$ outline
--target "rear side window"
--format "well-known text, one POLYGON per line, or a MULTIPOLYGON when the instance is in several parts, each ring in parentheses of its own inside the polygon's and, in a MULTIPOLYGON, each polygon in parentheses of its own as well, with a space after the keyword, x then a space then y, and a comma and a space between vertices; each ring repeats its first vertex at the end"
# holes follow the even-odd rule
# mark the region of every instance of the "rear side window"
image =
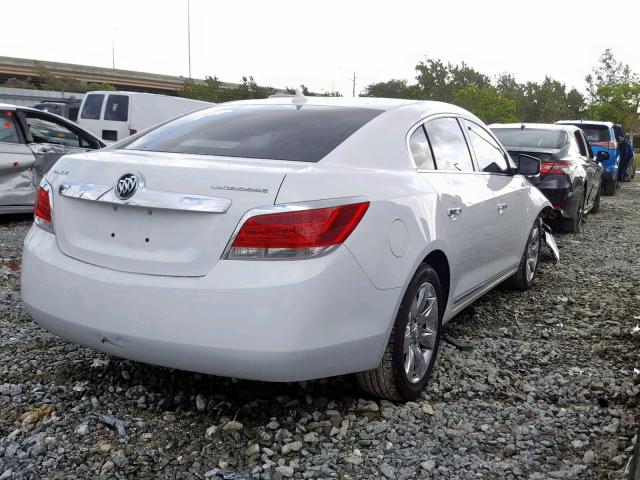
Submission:
POLYGON ((467 130, 470 141, 475 154, 480 171, 488 173, 509 173, 509 167, 503 151, 499 145, 487 131, 475 123, 466 120, 462 120, 467 130))
POLYGON ((15 119, 14 112, 8 111, 0 111, 0 142, 9 143, 21 143, 16 124, 15 119))
POLYGON ((86 98, 81 114, 81 119, 86 119, 99 120, 100 118, 103 103, 104 99, 104 94, 89 94, 86 98))
POLYGON ((126 95, 118 95, 110 94, 107 100, 104 117, 105 120, 118 121, 127 121, 128 117, 129 97, 126 95))
POLYGON ((436 165, 438 170, 449 170, 465 172, 470 172, 474 170, 469 150, 462 131, 458 122, 455 118, 440 118, 427 122, 424 126, 430 142, 435 160, 436 165))
POLYGON ((142 136, 122 145, 125 149, 232 157, 238 157, 311 162, 318 162, 347 138, 383 111, 375 109, 350 107, 278 105, 235 105, 216 107, 192 113, 160 126, 142 136))
POLYGON ((424 130, 423 126, 419 126, 413 133, 410 138, 409 143, 411 154, 418 169, 425 170, 435 170, 435 164, 429 143, 424 130))

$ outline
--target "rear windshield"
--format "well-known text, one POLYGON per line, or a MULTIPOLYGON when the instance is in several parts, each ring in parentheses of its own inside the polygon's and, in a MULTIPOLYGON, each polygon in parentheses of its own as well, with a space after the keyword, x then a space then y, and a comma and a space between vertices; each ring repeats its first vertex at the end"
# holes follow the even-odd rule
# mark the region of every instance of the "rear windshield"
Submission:
POLYGON ((99 120, 100 118, 102 106, 104 99, 104 94, 89 94, 86 98, 81 114, 81 119, 88 119, 99 120))
POLYGON ((120 95, 110 94, 107 101, 104 117, 105 120, 120 121, 127 121, 128 119, 129 96, 125 95, 120 95))
POLYGON ((313 162, 319 161, 362 126, 380 114, 382 110, 349 107, 277 105, 236 105, 216 107, 192 113, 160 126, 141 137, 124 144, 123 148, 136 150, 237 157, 313 162))
POLYGON ((566 132, 559 130, 547 130, 531 128, 497 128, 492 130, 501 143, 507 147, 542 148, 555 149, 559 149, 566 145, 568 138, 566 132))
POLYGON ((609 128, 605 125, 596 125, 590 124, 576 123, 575 125, 582 129, 590 143, 599 142, 610 142, 609 128))

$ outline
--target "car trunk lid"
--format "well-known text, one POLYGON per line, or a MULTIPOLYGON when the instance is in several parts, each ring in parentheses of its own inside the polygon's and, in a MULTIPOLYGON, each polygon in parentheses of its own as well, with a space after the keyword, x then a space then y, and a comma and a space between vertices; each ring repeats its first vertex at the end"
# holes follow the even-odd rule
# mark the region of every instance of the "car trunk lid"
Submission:
POLYGON ((273 204, 280 186, 287 172, 307 167, 302 163, 215 157, 118 150, 100 152, 89 157, 81 156, 62 157, 51 176, 55 192, 53 203, 56 234, 59 247, 66 255, 88 263, 116 270, 147 274, 177 276, 204 276, 215 266, 245 212, 255 207, 273 204), (141 181, 137 191, 126 201, 119 200, 111 188, 124 174, 135 173, 141 181))

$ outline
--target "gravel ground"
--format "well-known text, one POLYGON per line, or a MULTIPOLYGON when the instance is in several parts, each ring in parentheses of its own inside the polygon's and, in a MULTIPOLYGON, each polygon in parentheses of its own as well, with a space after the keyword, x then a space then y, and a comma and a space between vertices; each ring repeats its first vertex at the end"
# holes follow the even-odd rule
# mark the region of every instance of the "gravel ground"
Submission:
POLYGON ((21 242, 31 222, 25 218, 2 219, 0 234, 0 480, 15 478, 213 478, 239 480, 251 478, 441 478, 623 478, 633 443, 640 387, 634 384, 640 341, 640 283, 639 253, 640 229, 640 182, 625 184, 616 198, 603 197, 601 214, 589 217, 584 234, 557 237, 562 256, 561 264, 544 263, 536 287, 524 293, 498 288, 457 317, 446 329, 471 347, 462 351, 447 344, 442 348, 432 381, 417 403, 397 404, 364 398, 349 376, 307 383, 271 384, 218 378, 120 360, 66 342, 42 330, 26 315, 19 298, 21 242), (98 414, 109 415, 123 421, 124 435, 108 424, 98 414))

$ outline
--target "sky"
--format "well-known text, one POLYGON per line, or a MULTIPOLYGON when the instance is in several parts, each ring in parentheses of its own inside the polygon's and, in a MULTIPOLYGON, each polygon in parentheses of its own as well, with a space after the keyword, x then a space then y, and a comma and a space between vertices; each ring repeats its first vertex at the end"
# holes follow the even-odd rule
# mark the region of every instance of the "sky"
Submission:
MULTIPOLYGON (((640 0, 621 0, 613 6, 602 0, 510 0, 367 1, 353 0, 302 0, 238 1, 190 0, 191 36, 191 76, 197 79, 215 75, 222 81, 237 82, 250 74, 259 84, 280 88, 304 85, 317 92, 336 90, 347 96, 352 95, 352 77, 356 74, 356 94, 369 84, 396 78, 414 81, 416 64, 428 57, 454 63, 463 62, 491 76, 506 72, 514 74, 518 81, 542 81, 547 74, 571 87, 585 90, 584 79, 606 48, 611 48, 616 57, 640 73, 640 28, 634 25, 640 18, 640 0)), ((174 75, 188 76, 187 0, 57 0, 37 0, 23 1, 3 0, 0 55, 105 67, 112 67, 112 38, 114 47, 116 68, 174 75)))

